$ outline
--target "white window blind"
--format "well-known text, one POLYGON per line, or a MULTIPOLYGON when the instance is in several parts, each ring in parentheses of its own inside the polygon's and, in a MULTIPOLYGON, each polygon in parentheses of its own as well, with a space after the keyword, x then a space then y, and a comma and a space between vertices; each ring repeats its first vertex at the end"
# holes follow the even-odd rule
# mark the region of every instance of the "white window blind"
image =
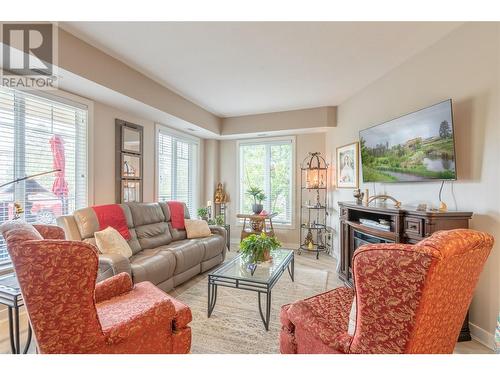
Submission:
POLYGON ((158 201, 166 201, 173 200, 185 202, 192 217, 196 216, 197 192, 198 180, 198 145, 197 141, 177 136, 165 128, 159 128, 157 135, 157 148, 158 184, 157 188, 158 194, 158 201))
POLYGON ((272 221, 275 223, 292 225, 293 205, 293 196, 292 192, 293 186, 293 144, 291 139, 265 142, 247 143, 239 143, 239 156, 240 160, 239 164, 240 208, 242 212, 248 213, 252 212, 253 197, 247 194, 250 187, 256 187, 262 189, 266 196, 266 200, 262 202, 266 211, 270 213, 276 212, 279 215, 272 221))
MULTIPOLYGON (((6 88, 0 86, 0 162, 0 185, 18 178, 62 168, 62 172, 45 175, 0 188, 0 222, 12 219, 14 212, 14 202, 20 203, 24 209, 23 219, 30 223, 41 223, 54 224, 57 216, 70 213, 76 209, 87 206, 87 108, 79 104, 52 100, 44 97, 6 88)), ((9 261, 4 241, 0 238, 0 264, 9 261)))

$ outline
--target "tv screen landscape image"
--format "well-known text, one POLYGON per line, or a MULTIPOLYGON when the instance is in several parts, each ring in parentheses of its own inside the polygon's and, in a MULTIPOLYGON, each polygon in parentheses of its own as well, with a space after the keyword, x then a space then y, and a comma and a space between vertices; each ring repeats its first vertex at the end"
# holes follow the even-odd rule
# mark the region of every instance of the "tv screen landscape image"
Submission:
POLYGON ((451 99, 437 104, 370 128, 360 131, 360 142, 363 182, 403 182, 436 180, 456 180, 454 136, 451 99))

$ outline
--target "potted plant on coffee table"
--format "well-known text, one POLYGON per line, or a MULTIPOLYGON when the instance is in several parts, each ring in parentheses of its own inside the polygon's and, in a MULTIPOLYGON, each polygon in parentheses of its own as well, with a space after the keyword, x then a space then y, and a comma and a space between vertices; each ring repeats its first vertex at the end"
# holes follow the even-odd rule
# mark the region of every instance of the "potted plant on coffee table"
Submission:
POLYGON ((266 195, 263 193, 262 189, 255 187, 251 187, 247 190, 247 194, 248 194, 253 197, 254 201, 253 205, 252 206, 252 210, 254 214, 259 214, 263 211, 263 206, 262 202, 266 199, 266 195))
POLYGON ((261 235, 252 234, 241 241, 240 246, 240 252, 243 258, 250 263, 254 264, 270 260, 272 259, 271 255, 271 251, 276 249, 280 247, 281 243, 273 236, 269 236, 264 233, 259 234, 261 235))

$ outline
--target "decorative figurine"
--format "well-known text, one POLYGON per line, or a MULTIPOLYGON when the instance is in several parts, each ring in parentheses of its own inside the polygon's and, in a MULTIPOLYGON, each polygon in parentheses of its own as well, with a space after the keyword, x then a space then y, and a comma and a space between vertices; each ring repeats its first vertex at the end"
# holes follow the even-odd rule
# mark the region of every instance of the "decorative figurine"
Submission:
POLYGON ((363 201, 364 193, 358 188, 353 191, 353 195, 356 200, 357 204, 361 204, 363 201))
POLYGON ((313 237, 311 229, 308 229, 308 232, 305 239, 305 244, 309 247, 307 248, 311 250, 314 244, 313 237))
POLYGON ((215 193, 215 195, 214 200, 216 204, 226 203, 226 195, 224 191, 222 183, 218 183, 215 193))

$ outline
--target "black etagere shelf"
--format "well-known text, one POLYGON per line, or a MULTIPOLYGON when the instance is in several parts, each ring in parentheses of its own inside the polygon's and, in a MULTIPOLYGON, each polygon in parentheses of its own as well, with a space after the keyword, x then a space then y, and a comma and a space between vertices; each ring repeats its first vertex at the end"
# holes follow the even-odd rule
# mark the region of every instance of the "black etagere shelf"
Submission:
POLYGON ((299 256, 303 251, 316 253, 317 260, 320 253, 330 250, 327 244, 328 228, 327 224, 328 208, 327 201, 328 185, 328 165, 319 152, 308 154, 301 164, 301 195, 300 200, 301 204, 300 215, 300 245, 298 251, 299 256))

